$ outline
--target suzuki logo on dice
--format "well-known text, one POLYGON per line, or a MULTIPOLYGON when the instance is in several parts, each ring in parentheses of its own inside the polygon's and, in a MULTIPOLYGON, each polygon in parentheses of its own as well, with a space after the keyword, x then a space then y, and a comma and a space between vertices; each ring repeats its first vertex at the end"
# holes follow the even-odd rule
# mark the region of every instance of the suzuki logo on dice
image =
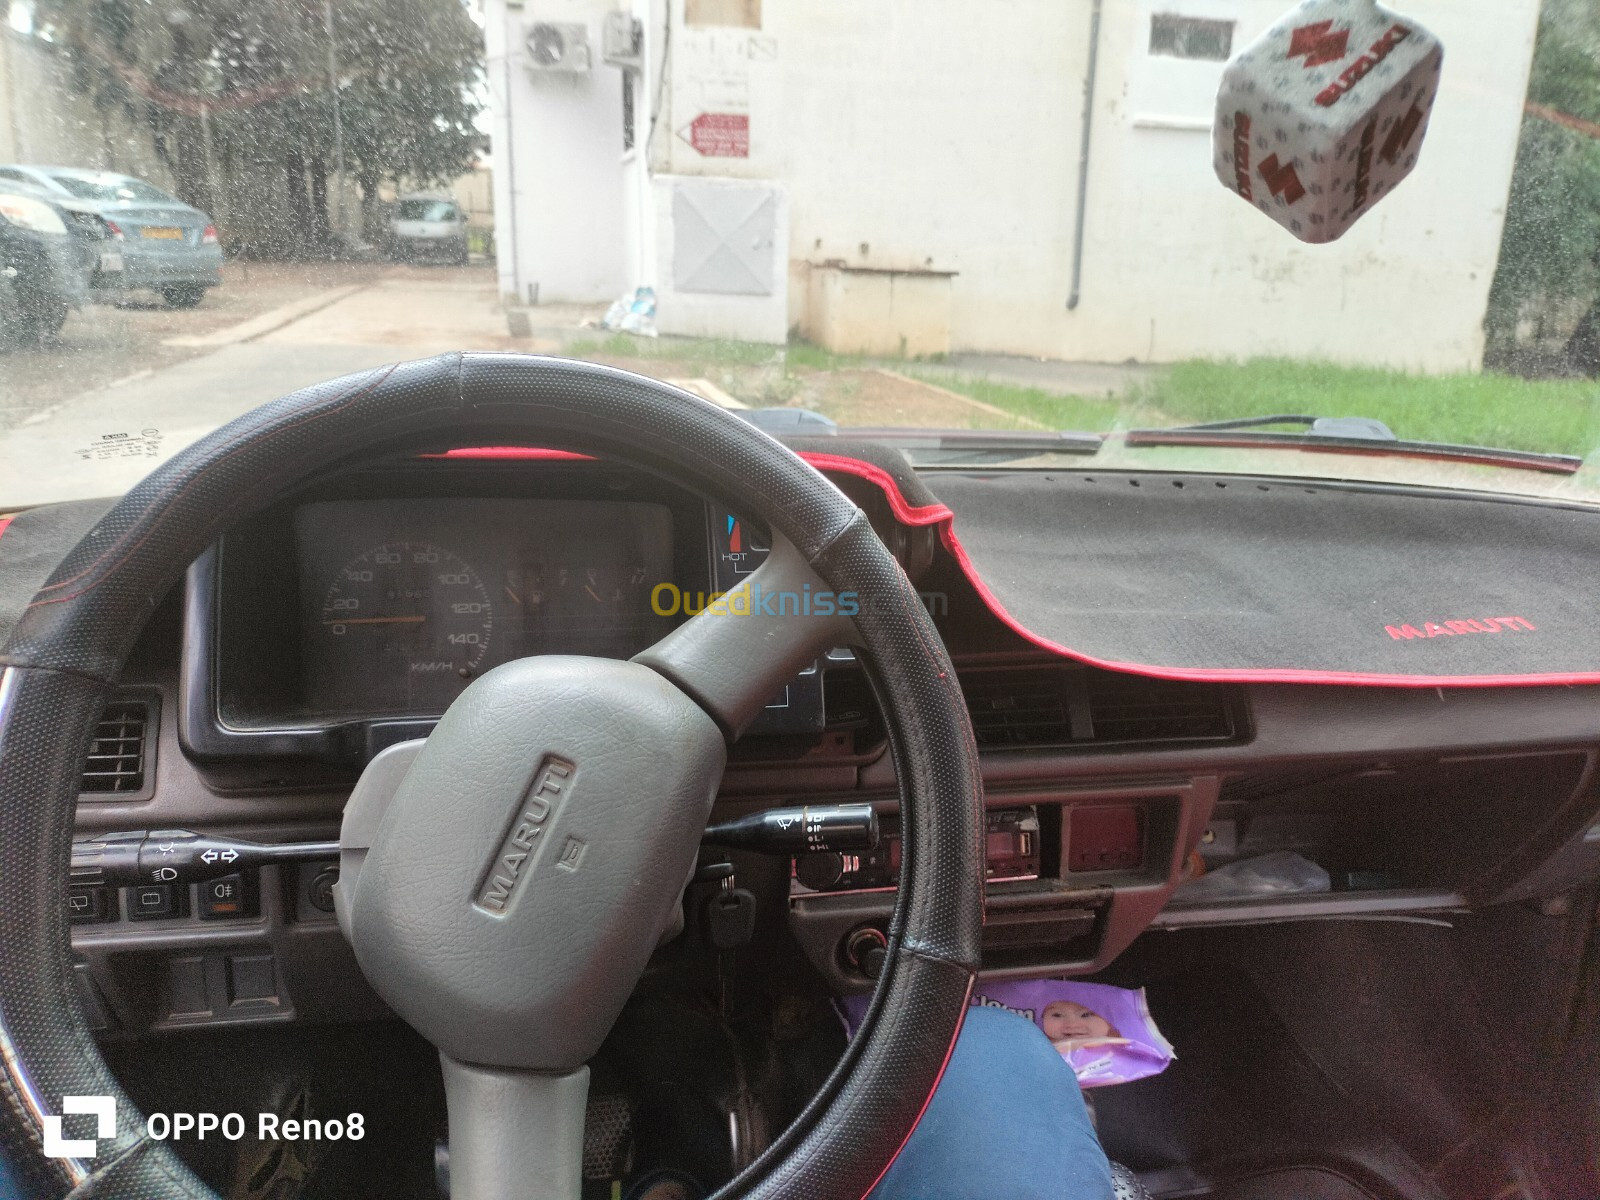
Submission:
MULTIPOLYGON (((541 765, 528 792, 519 804, 477 891, 474 906, 492 916, 504 916, 517 890, 532 871, 555 814, 569 787, 576 768, 574 763, 551 754, 541 765)), ((560 852, 559 864, 569 870, 576 870, 583 856, 586 843, 570 837, 560 852)))
POLYGON ((1409 147, 1424 116, 1418 102, 1414 101, 1404 117, 1396 121, 1387 137, 1379 154, 1381 160, 1392 165, 1396 162, 1400 153, 1409 147))
POLYGON ((1333 22, 1329 20, 1314 23, 1299 27, 1292 31, 1290 48, 1286 57, 1291 59, 1304 56, 1303 66, 1308 69, 1342 59, 1347 52, 1350 33, 1348 28, 1336 32, 1332 30, 1333 22))
POLYGON ((1280 163, 1278 157, 1274 154, 1262 160, 1259 166, 1259 172, 1273 196, 1282 198, 1286 204, 1292 205, 1304 197, 1306 193, 1292 162, 1280 163))
POLYGON ((72 1159, 94 1158, 98 1153, 98 1140, 110 1140, 116 1137, 116 1115, 114 1098, 106 1095, 88 1096, 64 1096, 62 1100, 62 1116, 49 1115, 43 1116, 43 1152, 46 1157, 72 1159), (96 1116, 96 1135, 95 1139, 66 1139, 63 1135, 63 1116, 69 1114, 83 1114, 96 1116))

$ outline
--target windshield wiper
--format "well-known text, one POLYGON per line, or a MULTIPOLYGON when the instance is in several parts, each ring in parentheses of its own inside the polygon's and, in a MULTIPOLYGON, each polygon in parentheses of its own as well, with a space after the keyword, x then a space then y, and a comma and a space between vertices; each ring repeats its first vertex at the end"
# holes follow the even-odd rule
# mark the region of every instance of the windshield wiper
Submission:
POLYGON ((831 418, 812 410, 788 408, 737 409, 734 414, 778 438, 842 437, 888 444, 903 452, 917 466, 1001 464, 1038 456, 1059 454, 1094 455, 1100 450, 1109 435, 1074 431, 1008 431, 925 429, 910 427, 851 427, 843 431, 831 418))
POLYGON ((872 428, 852 428, 845 432, 848 437, 893 445, 918 466, 999 464, 1042 455, 1093 455, 1099 452, 1107 438, 1106 434, 1072 431, 1036 431, 930 430, 896 427, 872 428))
POLYGON ((1300 414, 1281 414, 1174 427, 1132 430, 1122 436, 1127 446, 1201 446, 1267 448, 1274 447, 1305 450, 1420 458, 1571 475, 1580 469, 1583 460, 1576 456, 1456 444, 1401 440, 1382 421, 1359 417, 1318 417, 1300 414), (1304 428, 1290 432, 1270 432, 1263 428, 1278 425, 1300 425, 1304 428))

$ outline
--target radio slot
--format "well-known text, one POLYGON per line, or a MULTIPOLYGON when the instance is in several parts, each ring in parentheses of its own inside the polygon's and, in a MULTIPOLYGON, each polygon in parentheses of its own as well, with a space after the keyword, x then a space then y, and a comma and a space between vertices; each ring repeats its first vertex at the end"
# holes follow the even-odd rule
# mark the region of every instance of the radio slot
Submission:
MULTIPOLYGON (((801 854, 795 857, 791 879, 791 897, 893 890, 897 883, 903 853, 899 817, 888 813, 880 818, 880 836, 876 849, 851 853, 828 851, 801 854)), ((1033 881, 1041 877, 1041 814, 1035 806, 991 810, 987 814, 985 835, 986 881, 991 884, 1033 881)))

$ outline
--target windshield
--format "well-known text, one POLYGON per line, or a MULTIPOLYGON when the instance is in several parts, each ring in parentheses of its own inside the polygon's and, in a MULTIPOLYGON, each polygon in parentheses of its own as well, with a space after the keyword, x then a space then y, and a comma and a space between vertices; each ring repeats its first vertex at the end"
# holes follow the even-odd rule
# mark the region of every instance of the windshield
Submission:
POLYGON ((633 0, 552 10, 502 0, 0 0, 0 177, 59 183, 76 207, 62 234, 38 203, 7 202, 0 249, 15 272, 0 278, 0 514, 47 501, 118 494, 184 446, 239 414, 298 387, 396 360, 471 348, 569 355, 656 376, 769 424, 889 439, 924 467, 1165 470, 1342 478, 1600 501, 1600 15, 1592 0, 1415 0, 1394 13, 1367 0, 1150 0, 1027 0, 927 13, 912 1, 791 3, 769 0, 633 0))
POLYGON ((447 201, 412 199, 400 200, 397 209, 397 219, 405 221, 425 221, 429 222, 452 221, 456 219, 456 210, 454 205, 447 201))
POLYGON ((155 187, 139 180, 108 175, 89 176, 66 173, 51 173, 50 178, 77 199, 101 201, 137 201, 159 203, 176 203, 175 198, 155 187))

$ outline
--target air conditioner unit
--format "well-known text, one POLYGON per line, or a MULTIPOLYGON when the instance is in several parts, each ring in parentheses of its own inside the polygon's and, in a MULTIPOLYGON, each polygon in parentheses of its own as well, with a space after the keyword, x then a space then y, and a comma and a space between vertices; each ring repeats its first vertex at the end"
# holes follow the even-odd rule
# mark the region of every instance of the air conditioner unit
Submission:
POLYGON ((640 71, 643 67, 643 25, 639 19, 626 12, 614 11, 606 13, 602 30, 602 58, 606 63, 627 70, 640 71))
POLYGON ((588 74, 591 65, 587 26, 580 23, 535 22, 528 25, 525 36, 526 62, 528 71, 534 75, 573 75, 588 74))

